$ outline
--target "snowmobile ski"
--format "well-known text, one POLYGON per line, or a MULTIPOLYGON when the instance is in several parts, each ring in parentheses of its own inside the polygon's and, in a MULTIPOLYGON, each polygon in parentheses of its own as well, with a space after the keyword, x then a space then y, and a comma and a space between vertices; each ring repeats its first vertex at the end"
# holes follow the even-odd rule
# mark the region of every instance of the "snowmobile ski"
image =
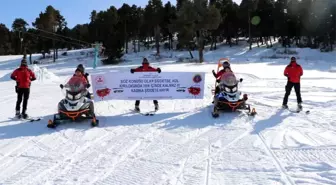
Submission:
POLYGON ((29 120, 30 122, 39 121, 42 119, 40 118, 21 118, 24 120, 29 120))
MULTIPOLYGON (((49 120, 47 126, 49 128, 54 128, 54 129, 58 127, 60 125, 64 125, 70 122, 70 123, 74 121, 68 120, 53 120, 55 121, 49 120)), ((91 121, 91 125, 92 127, 96 127, 99 126, 99 120, 97 119, 92 119, 91 121)), ((78 122, 73 122, 76 123, 78 122)), ((82 123, 77 123, 80 124, 82 123)))

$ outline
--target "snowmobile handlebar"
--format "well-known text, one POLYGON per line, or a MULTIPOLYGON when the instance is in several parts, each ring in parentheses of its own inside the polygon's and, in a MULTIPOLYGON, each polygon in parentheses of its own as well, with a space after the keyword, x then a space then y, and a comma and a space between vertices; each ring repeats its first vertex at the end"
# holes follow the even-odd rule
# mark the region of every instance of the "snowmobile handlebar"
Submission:
MULTIPOLYGON (((215 81, 218 83, 220 83, 222 81, 219 79, 215 81)), ((239 82, 243 82, 243 80, 244 79, 240 78, 239 82)))
MULTIPOLYGON (((69 85, 68 84, 62 85, 64 84, 60 84, 60 88, 63 89, 65 87, 69 87, 69 85)), ((90 84, 86 84, 86 88, 89 88, 91 85, 90 84)))

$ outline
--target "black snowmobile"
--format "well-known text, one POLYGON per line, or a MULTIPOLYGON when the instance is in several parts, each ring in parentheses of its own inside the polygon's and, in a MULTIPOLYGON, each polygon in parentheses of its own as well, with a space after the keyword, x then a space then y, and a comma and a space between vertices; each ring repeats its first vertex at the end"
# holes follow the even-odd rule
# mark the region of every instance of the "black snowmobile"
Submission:
POLYGON ((250 105, 245 102, 248 100, 248 96, 245 93, 241 99, 242 91, 241 93, 238 89, 238 83, 243 81, 243 79, 237 80, 234 74, 230 72, 231 73, 228 72, 224 75, 223 75, 219 82, 219 86, 220 92, 214 95, 214 106, 213 110, 212 115, 215 118, 219 117, 219 111, 233 112, 237 110, 248 110, 248 114, 252 116, 253 116, 257 113, 253 107, 252 111, 250 105))
POLYGON ((83 83, 79 77, 72 77, 70 81, 65 85, 60 85, 61 89, 65 89, 65 98, 61 100, 58 104, 58 114, 55 114, 53 120, 49 120, 48 125, 46 125, 50 128, 54 128, 58 126, 61 122, 66 121, 77 121, 91 119, 91 126, 98 126, 99 122, 96 118, 94 111, 94 104, 92 100, 87 97, 87 84, 83 84, 83 83))

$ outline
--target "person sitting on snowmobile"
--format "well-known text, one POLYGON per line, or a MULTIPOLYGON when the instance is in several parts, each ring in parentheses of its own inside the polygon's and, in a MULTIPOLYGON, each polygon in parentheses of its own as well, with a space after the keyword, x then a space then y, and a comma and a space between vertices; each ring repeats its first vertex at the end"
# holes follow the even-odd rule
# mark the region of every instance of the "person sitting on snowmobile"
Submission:
MULTIPOLYGON (((161 73, 161 69, 159 68, 154 68, 150 66, 148 61, 147 58, 144 58, 142 64, 143 65, 135 69, 131 69, 130 71, 131 73, 138 72, 156 72, 161 73)), ((139 112, 140 112, 139 106, 140 102, 140 100, 136 100, 135 105, 135 110, 139 112)), ((155 106, 155 107, 156 112, 159 108, 158 102, 157 100, 153 100, 153 102, 155 106)))
MULTIPOLYGON (((68 86, 68 84, 74 80, 72 79, 78 79, 78 77, 81 81, 83 85, 84 84, 86 88, 89 88, 90 86, 89 82, 87 80, 80 69, 77 68, 74 75, 73 76, 65 85, 61 84, 60 86, 63 90, 63 88, 68 86)), ((86 97, 90 99, 91 99, 89 94, 89 98, 88 96, 89 92, 87 90, 87 93, 86 97)))
POLYGON ((212 72, 214 76, 217 80, 220 80, 221 76, 226 72, 232 72, 230 65, 230 63, 226 61, 224 63, 223 61, 222 67, 223 65, 223 69, 221 70, 216 74, 214 70, 212 70, 212 72))
MULTIPOLYGON (((77 70, 78 68, 82 73, 82 74, 86 79, 89 83, 88 77, 90 75, 87 73, 85 73, 85 69, 83 65, 84 64, 80 64, 77 66, 77 70)), ((74 75, 75 77, 75 74, 74 75)))
MULTIPOLYGON (((74 75, 72 76, 79 76, 75 74, 77 73, 76 72, 78 69, 81 74, 81 76, 83 76, 86 80, 89 87, 87 88, 91 87, 90 86, 88 78, 89 74, 87 73, 85 73, 85 69, 83 65, 84 64, 79 64, 77 67, 77 68, 74 75)), ((86 96, 87 98, 91 99, 91 94, 88 90, 88 92, 86 96)))
MULTIPOLYGON (((226 61, 224 63, 223 61, 222 67, 223 65, 223 69, 221 70, 216 74, 214 70, 212 70, 212 72, 214 76, 215 77, 217 82, 219 83, 221 78, 224 74, 228 72, 232 72, 231 68, 230 67, 230 63, 226 61)), ((218 84, 215 88, 215 95, 219 93, 220 91, 219 85, 218 84)))

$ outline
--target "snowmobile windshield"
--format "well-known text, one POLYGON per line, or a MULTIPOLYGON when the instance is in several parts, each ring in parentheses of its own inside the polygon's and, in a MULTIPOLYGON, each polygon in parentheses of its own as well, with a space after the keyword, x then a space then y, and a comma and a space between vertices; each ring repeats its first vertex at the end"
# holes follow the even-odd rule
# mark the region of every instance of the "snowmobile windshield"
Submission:
POLYGON ((67 84, 66 87, 69 92, 76 93, 84 91, 85 89, 86 84, 85 83, 81 77, 80 77, 75 76, 71 78, 67 84))
POLYGON ((237 84, 237 80, 235 76, 232 72, 227 72, 223 74, 221 78, 221 82, 220 83, 226 86, 235 86, 237 84))

